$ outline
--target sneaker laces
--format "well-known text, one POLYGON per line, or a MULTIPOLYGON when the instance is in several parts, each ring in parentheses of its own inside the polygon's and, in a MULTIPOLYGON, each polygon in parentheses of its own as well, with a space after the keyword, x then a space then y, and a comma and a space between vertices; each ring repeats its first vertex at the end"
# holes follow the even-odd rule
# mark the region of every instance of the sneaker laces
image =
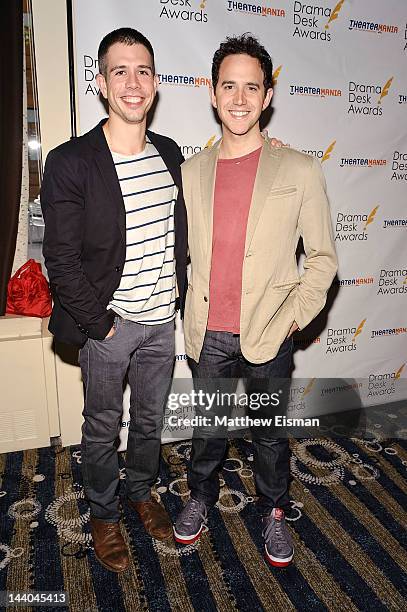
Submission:
POLYGON ((202 502, 200 502, 192 498, 190 499, 182 511, 180 518, 183 523, 190 525, 194 522, 196 517, 199 517, 206 525, 207 518, 206 505, 202 502), (201 511, 202 507, 204 511, 204 515, 201 511))
POLYGON ((267 524, 262 534, 266 542, 275 534, 274 540, 277 548, 280 552, 288 543, 291 545, 291 537, 288 531, 285 523, 284 516, 280 519, 276 519, 271 513, 266 519, 267 520, 267 524))

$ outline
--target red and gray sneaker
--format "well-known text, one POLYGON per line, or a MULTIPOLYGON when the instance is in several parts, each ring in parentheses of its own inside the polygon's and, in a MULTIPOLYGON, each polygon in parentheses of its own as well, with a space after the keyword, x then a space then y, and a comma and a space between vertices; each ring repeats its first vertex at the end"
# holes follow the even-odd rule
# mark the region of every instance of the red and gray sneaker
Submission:
POLYGON ((291 563, 294 552, 292 539, 286 525, 284 511, 280 508, 274 508, 269 515, 263 517, 263 536, 265 540, 265 558, 272 566, 285 567, 291 563))
POLYGON ((174 528, 174 535, 176 542, 183 544, 191 544, 197 540, 200 536, 207 519, 207 508, 205 504, 192 498, 191 497, 177 518, 174 528))

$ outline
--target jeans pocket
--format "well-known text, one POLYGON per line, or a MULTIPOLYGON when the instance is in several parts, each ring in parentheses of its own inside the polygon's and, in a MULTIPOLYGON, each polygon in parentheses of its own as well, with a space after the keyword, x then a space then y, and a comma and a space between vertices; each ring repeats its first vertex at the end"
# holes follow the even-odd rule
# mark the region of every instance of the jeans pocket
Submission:
POLYGON ((103 344, 111 342, 117 335, 121 327, 121 324, 122 320, 120 316, 116 314, 113 322, 113 326, 114 332, 111 336, 107 337, 106 336, 103 340, 99 341, 103 343, 103 344))

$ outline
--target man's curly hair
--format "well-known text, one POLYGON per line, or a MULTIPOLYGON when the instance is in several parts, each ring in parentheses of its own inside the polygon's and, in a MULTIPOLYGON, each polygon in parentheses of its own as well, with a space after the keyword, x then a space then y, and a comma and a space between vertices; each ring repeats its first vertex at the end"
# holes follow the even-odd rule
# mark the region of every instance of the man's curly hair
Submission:
POLYGON ((230 55, 245 54, 258 60, 264 75, 263 83, 266 93, 272 86, 272 77, 273 69, 272 60, 266 49, 262 46, 258 40, 249 33, 245 33, 240 36, 234 37, 227 37, 225 41, 221 43, 220 48, 214 53, 212 64, 212 83, 215 91, 218 82, 220 66, 223 60, 230 55))

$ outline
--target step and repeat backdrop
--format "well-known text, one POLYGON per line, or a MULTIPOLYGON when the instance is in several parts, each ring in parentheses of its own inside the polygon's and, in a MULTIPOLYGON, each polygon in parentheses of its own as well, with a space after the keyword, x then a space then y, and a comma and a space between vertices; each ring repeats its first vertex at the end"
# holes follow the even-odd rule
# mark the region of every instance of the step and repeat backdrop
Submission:
MULTIPOLYGON (((274 96, 265 129, 291 146, 319 159, 326 177, 336 246, 340 264, 338 275, 329 294, 329 306, 313 324, 295 336, 295 378, 301 378, 297 394, 304 396, 321 378, 353 381, 365 406, 406 398, 407 360, 407 241, 407 3, 403 0, 283 0, 242 2, 225 0, 73 0, 78 133, 83 133, 93 127, 105 114, 96 82, 98 44, 106 33, 123 26, 133 27, 146 34, 155 49, 157 70, 160 81, 158 100, 150 128, 176 139, 186 158, 219 139, 220 129, 210 105, 209 92, 212 55, 226 36, 250 32, 261 40, 272 56, 274 67, 274 96)), ((189 378, 180 322, 178 320, 176 378, 189 378)))

